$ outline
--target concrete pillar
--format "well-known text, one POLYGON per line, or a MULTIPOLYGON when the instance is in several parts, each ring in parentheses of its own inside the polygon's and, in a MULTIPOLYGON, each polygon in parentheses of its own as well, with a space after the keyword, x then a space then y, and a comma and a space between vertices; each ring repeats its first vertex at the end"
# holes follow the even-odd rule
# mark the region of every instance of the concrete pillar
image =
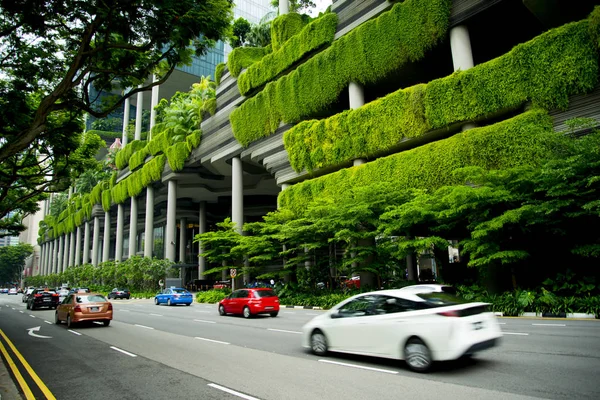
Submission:
POLYGON ((60 236, 59 241, 58 251, 57 258, 57 268, 56 272, 58 273, 62 271, 62 267, 64 258, 64 247, 65 243, 64 238, 64 234, 60 236))
POLYGON ((106 262, 109 261, 110 247, 110 212, 105 210, 104 225, 103 247, 102 258, 102 262, 106 262))
POLYGON ((61 270, 63 272, 67 269, 69 260, 70 236, 69 232, 64 235, 64 239, 63 256, 61 270))
POLYGON ((75 254, 74 265, 77 266, 81 265, 81 243, 82 237, 81 226, 78 226, 76 232, 76 239, 75 254))
POLYGON ((356 166, 364 164, 368 161, 367 160, 363 158, 353 159, 353 166, 356 166))
POLYGON ((364 88, 359 84, 354 82, 350 82, 348 90, 349 94, 349 101, 350 109, 356 109, 364 105, 365 101, 364 100, 364 88))
MULTIPOLYGON (((149 142, 151 139, 151 135, 152 129, 156 123, 156 112, 155 108, 158 104, 160 86, 155 86, 152 88, 151 99, 151 105, 150 124, 149 135, 147 139, 149 142)), ((153 82, 156 82, 158 79, 156 75, 153 75, 153 82)))
POLYGON ((176 238, 176 213, 177 191, 177 182, 171 179, 168 183, 167 215, 165 238, 166 247, 165 252, 165 258, 171 261, 175 262, 176 238))
POLYGON ((51 273, 55 273, 56 267, 56 255, 57 243, 55 238, 52 242, 51 249, 50 258, 51 256, 50 267, 50 271, 51 273))
MULTIPOLYGON (((206 202, 201 200, 199 208, 199 233, 201 234, 206 232, 206 202)), ((205 279, 204 272, 206 268, 206 262, 205 257, 201 256, 198 259, 198 279, 205 279)), ((202 242, 200 240, 199 245, 199 253, 203 252, 202 242)))
POLYGON ((137 231, 138 209, 137 197, 131 197, 130 216, 129 241, 129 250, 128 254, 129 258, 135 255, 137 250, 137 231))
POLYGON ((279 15, 281 15, 289 13, 289 1, 287 0, 279 0, 279 15))
POLYGON ((70 235, 70 240, 69 257, 68 266, 74 266, 75 264, 75 252, 76 246, 75 242, 76 238, 76 232, 72 231, 70 235))
POLYGON ((128 140, 127 129, 129 123, 130 117, 130 98, 127 98, 124 103, 123 123, 122 136, 122 145, 123 147, 128 144, 128 140))
MULTIPOLYGON (((137 140, 141 140, 142 119, 143 107, 143 99, 144 95, 143 92, 138 92, 137 94, 136 113, 135 134, 134 139, 137 140)), ((138 86, 142 88, 142 85, 138 86)))
POLYGON ((94 267, 98 266, 98 256, 99 244, 100 228, 99 217, 95 215, 94 219, 94 223, 92 241, 92 247, 91 262, 94 267))
POLYGON ((83 255, 83 264, 86 264, 90 262, 90 226, 89 221, 85 221, 84 226, 84 234, 83 255))
POLYGON ((180 232, 179 255, 179 263, 185 263, 187 262, 186 257, 187 235, 187 218, 181 218, 180 221, 180 232))
POLYGON ((144 252, 144 257, 152 258, 153 254, 154 240, 154 187, 150 184, 146 189, 146 199, 145 222, 145 229, 144 252))
POLYGON ((242 234, 243 224, 243 210, 244 206, 243 201, 243 178, 242 163, 240 158, 236 156, 232 160, 232 220, 236 225, 236 229, 239 234, 242 234))
POLYGON ((123 204, 117 204, 117 222, 116 231, 115 254, 115 261, 118 262, 122 261, 123 245, 124 216, 124 211, 123 204))
POLYGON ((474 66, 469 34, 467 26, 462 25, 453 27, 450 31, 450 43, 454 70, 466 70, 474 66))

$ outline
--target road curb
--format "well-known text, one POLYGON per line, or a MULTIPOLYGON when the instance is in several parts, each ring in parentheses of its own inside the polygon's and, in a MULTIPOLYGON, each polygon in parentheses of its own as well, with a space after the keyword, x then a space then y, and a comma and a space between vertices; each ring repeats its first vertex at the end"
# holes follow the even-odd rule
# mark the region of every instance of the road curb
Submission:
POLYGON ((322 307, 310 306, 304 306, 286 305, 280 305, 281 308, 287 308, 302 309, 319 310, 323 310, 323 308, 322 307))
POLYGON ((518 316, 506 316, 501 312, 494 312, 495 315, 499 317, 512 318, 529 318, 552 319, 583 319, 587 320, 592 319, 596 319, 595 314, 577 313, 563 313, 559 314, 541 313, 526 312, 518 316))

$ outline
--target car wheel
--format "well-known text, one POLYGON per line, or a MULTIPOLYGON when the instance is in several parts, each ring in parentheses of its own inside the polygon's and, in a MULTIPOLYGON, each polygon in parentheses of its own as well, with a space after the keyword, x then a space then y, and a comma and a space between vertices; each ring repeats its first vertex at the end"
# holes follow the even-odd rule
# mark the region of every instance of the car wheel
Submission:
POLYGON ((274 312, 271 312, 270 315, 272 317, 277 317, 278 313, 278 311, 274 312))
POLYGON ((226 314, 226 313, 225 309, 223 305, 219 305, 218 310, 218 311, 221 316, 225 316, 226 314))
POLYGON ((311 336, 310 344, 312 352, 316 355, 320 356, 324 356, 328 351, 328 347, 327 340, 324 334, 319 330, 315 330, 311 336))
POLYGON ((157 298, 154 299, 154 304, 157 305, 159 305, 159 302, 157 298))
POLYGON ((27 308, 29 310, 31 307, 30 303, 28 302, 26 306, 26 310, 27 308))
POLYGON ((56 310, 55 315, 55 324, 61 324, 61 322, 58 316, 58 312, 56 310))
POLYGON ((187 303, 184 305, 189 306, 191 305, 191 303, 187 303))
POLYGON ((70 316, 71 315, 67 315, 67 326, 68 328, 72 328, 74 324, 73 323, 70 316))
POLYGON ((30 310, 32 311, 35 310, 35 305, 32 303, 30 306, 30 310))
POLYGON ((423 341, 417 338, 411 338, 406 344, 404 348, 404 358, 407 365, 410 369, 416 372, 425 372, 431 367, 432 363, 431 353, 430 351, 423 341))
POLYGON ((108 327, 109 326, 111 321, 109 320, 103 320, 103 323, 105 327, 108 327))
POLYGON ((252 315, 250 310, 249 307, 245 306, 243 310, 243 317, 246 318, 250 318, 252 315))
POLYGON ((170 297, 167 301, 167 305, 170 306, 172 306, 172 303, 170 297))

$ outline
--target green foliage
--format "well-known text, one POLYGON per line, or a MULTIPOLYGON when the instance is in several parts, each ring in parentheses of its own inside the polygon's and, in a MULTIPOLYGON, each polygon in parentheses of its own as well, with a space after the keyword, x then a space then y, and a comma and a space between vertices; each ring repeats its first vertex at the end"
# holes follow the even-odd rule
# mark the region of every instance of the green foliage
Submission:
POLYGON ((285 42, 293 36, 299 33, 308 21, 307 18, 300 14, 293 12, 280 15, 271 22, 271 42, 274 53, 277 51, 283 46, 285 42))
POLYGON ((235 137, 243 146, 275 132, 282 122, 293 124, 312 117, 324 111, 334 103, 351 82, 365 84, 377 82, 383 77, 395 72, 408 63, 422 59, 427 51, 433 47, 446 36, 451 0, 416 1, 408 0, 394 5, 392 9, 365 23, 333 42, 331 46, 313 57, 290 73, 273 82, 268 83, 260 93, 245 102, 231 113, 230 120, 235 137))
POLYGON ((125 146, 117 152, 115 162, 117 169, 121 170, 127 167, 133 154, 138 151, 142 149, 146 146, 146 142, 139 140, 134 140, 125 146))
POLYGON ((166 154, 170 168, 175 172, 180 171, 184 168, 185 161, 188 157, 190 153, 187 142, 178 142, 166 149, 166 154))
POLYGON ((247 37, 251 30, 251 24, 245 19, 239 16, 234 22, 232 26, 232 37, 228 40, 232 48, 236 48, 244 45, 247 41, 247 37))
POLYGON ((237 77, 243 69, 247 68, 254 63, 261 59, 272 51, 271 47, 239 47, 234 49, 228 56, 227 65, 229 71, 232 76, 237 77))
POLYGON ((224 63, 220 63, 216 66, 215 71, 215 81, 216 85, 220 85, 222 75, 226 66, 226 64, 224 63))
POLYGON ((485 169, 505 168, 521 165, 536 165, 549 151, 548 133, 552 132, 552 123, 546 113, 538 110, 529 112, 505 121, 492 125, 467 131, 446 139, 393 155, 362 165, 346 169, 294 185, 279 194, 279 207, 288 207, 295 211, 301 210, 315 198, 320 197, 336 199, 342 197, 350 188, 366 186, 373 182, 388 182, 402 188, 423 188, 432 189, 458 182, 452 178, 452 173, 455 169, 470 165, 479 166, 485 169))
POLYGON ((16 282, 20 279, 20 274, 24 267, 26 258, 32 255, 33 251, 33 247, 29 244, 20 243, 13 246, 4 246, 0 247, 0 283, 3 287, 5 283, 16 282))
POLYGON ((196 297, 196 302, 201 303, 205 303, 214 304, 219 302, 225 298, 225 297, 231 293, 231 289, 214 289, 212 290, 197 292, 196 297))
POLYGON ((589 17, 589 32, 595 46, 600 50, 600 6, 596 6, 592 12, 589 17))
POLYGON ((107 189, 102 191, 102 207, 105 212, 111 211, 110 210, 110 208, 112 203, 111 190, 107 189))
POLYGON ((137 150, 136 151, 136 152, 132 154, 130 159, 129 160, 129 167, 130 171, 133 171, 140 166, 144 164, 145 160, 150 154, 148 145, 147 145, 142 148, 137 150))
MULTIPOLYGON (((337 25, 337 14, 333 13, 329 13, 320 18, 313 21, 307 25, 297 34, 291 37, 287 43, 278 48, 273 47, 274 51, 255 63, 249 66, 247 70, 238 77, 238 86, 241 94, 244 95, 255 89, 259 88, 276 77, 307 56, 333 41, 337 25)), ((286 14, 275 20, 274 25, 281 18, 287 15, 298 15, 296 14, 286 14)))
POLYGON ((191 154, 191 151, 199 146, 201 142, 202 134, 201 130, 196 130, 190 134, 186 137, 186 141, 188 150, 191 154))
POLYGON ((200 242, 202 247, 202 252, 198 255, 204 257, 210 263, 218 264, 217 266, 204 272, 210 274, 219 271, 227 269, 234 265, 238 262, 242 255, 232 251, 235 247, 239 245, 242 236, 237 232, 235 224, 228 217, 222 222, 217 224, 217 230, 211 231, 196 235, 194 239, 195 242, 200 242))
POLYGON ((567 25, 544 34, 498 58, 465 71, 432 81, 428 84, 399 90, 355 110, 348 110, 327 119, 304 121, 287 131, 284 136, 284 142, 293 168, 298 172, 304 169, 309 171, 340 164, 393 149, 406 139, 419 137, 429 131, 454 124, 478 119, 497 111, 522 106, 526 100, 546 109, 567 106, 567 96, 593 89, 598 79, 598 68, 597 55, 586 33, 586 21, 567 25))

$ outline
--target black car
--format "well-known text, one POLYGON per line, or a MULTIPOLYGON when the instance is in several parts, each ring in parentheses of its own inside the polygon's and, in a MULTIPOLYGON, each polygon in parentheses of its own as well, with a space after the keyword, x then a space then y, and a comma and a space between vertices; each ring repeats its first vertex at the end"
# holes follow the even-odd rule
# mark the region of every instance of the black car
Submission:
POLYGON ((45 289, 36 289, 28 296, 27 303, 27 309, 33 310, 37 308, 47 307, 52 309, 56 309, 59 303, 59 294, 55 290, 45 289))
POLYGON ((108 294, 108 299, 129 299, 131 295, 129 290, 127 289, 119 288, 115 288, 109 293, 108 294))

